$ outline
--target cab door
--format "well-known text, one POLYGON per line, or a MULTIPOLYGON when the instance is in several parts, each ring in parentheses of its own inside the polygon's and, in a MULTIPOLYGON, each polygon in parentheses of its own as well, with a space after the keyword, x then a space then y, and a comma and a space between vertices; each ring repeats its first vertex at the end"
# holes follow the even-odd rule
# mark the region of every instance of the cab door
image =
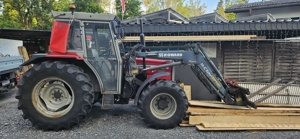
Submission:
POLYGON ((116 46, 111 29, 110 23, 102 22, 84 22, 84 28, 87 58, 88 61, 93 67, 97 73, 99 75, 103 85, 103 94, 120 94, 121 86, 121 58, 119 50, 116 46))

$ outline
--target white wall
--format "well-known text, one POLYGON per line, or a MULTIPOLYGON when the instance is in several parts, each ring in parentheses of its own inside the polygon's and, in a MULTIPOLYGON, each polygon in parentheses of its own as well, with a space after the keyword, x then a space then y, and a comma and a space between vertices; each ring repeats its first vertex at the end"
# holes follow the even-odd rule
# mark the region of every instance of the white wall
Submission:
POLYGON ((0 39, 0 53, 4 55, 9 54, 11 56, 18 56, 20 55, 18 49, 19 46, 23 46, 23 41, 17 40, 4 39, 0 39))

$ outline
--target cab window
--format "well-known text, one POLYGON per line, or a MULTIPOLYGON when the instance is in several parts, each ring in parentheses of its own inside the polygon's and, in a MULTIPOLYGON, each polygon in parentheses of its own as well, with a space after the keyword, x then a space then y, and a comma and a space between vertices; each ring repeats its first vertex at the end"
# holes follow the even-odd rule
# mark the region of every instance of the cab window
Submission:
POLYGON ((68 43, 67 50, 82 50, 82 43, 81 36, 80 23, 75 21, 73 21, 70 27, 70 30, 68 38, 68 43))

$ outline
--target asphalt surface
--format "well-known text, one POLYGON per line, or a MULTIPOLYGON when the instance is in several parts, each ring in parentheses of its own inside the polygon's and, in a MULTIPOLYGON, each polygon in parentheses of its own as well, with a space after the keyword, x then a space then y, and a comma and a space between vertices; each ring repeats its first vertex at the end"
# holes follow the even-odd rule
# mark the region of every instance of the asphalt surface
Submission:
POLYGON ((203 139, 300 139, 300 131, 224 131, 220 132, 220 131, 209 132, 197 131, 195 127, 177 127, 173 129, 165 130, 159 130, 148 128, 144 122, 139 119, 136 106, 132 104, 126 105, 116 105, 112 110, 101 110, 99 105, 95 105, 87 118, 78 126, 73 127, 71 130, 64 130, 56 132, 54 131, 43 131, 32 127, 30 121, 22 119, 22 112, 17 109, 17 100, 13 97, 15 97, 16 88, 8 92, 0 94, 0 139, 20 139, 25 138, 32 139, 36 138, 41 139, 56 139, 67 138, 78 139, 82 138, 89 139, 95 138, 112 139, 116 138, 133 139, 161 139, 159 138, 168 139, 184 139, 188 138, 203 139))

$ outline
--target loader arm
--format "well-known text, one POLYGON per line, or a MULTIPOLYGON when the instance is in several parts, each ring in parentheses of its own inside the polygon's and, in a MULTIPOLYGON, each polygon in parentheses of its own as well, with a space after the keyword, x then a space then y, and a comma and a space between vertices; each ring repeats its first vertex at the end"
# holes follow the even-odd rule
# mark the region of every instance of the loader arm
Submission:
MULTIPOLYGON (((152 70, 167 67, 179 65, 189 65, 194 73, 197 77, 205 86, 211 93, 215 93, 227 104, 237 104, 237 96, 240 96, 240 92, 247 92, 247 90, 240 91, 236 91, 237 89, 233 90, 232 86, 225 81, 221 73, 207 55, 201 45, 199 44, 194 46, 190 46, 190 51, 169 51, 147 52, 137 52, 137 49, 142 48, 142 45, 137 45, 133 48, 129 54, 128 60, 130 64, 129 63, 129 68, 127 76, 134 76, 135 73, 139 73, 149 70, 152 70), (153 66, 139 70, 136 72, 137 68, 134 62, 135 57, 143 57, 161 59, 169 60, 173 60, 174 62, 169 64, 165 64, 157 66, 153 66)), ((239 88, 240 90, 244 88, 239 88)), ((249 101, 248 99, 245 101, 249 101)))

